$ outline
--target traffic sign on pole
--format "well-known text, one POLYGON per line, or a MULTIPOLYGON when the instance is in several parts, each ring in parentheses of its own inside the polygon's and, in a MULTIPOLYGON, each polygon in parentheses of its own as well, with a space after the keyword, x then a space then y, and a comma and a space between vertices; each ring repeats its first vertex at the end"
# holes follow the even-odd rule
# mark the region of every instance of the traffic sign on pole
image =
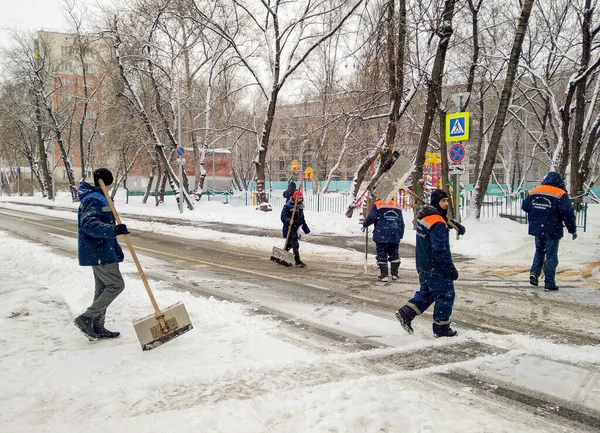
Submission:
POLYGON ((449 157, 451 161, 455 163, 459 163, 464 159, 466 152, 464 146, 460 143, 455 143, 450 147, 449 152, 449 157))
POLYGON ((465 173, 466 173, 466 166, 464 165, 450 165, 449 167, 448 174, 451 175, 461 175, 465 173))
POLYGON ((460 113, 448 114, 446 117, 446 141, 449 142, 464 141, 468 140, 469 136, 469 112, 462 112, 460 113))
POLYGON ((177 148, 177 154, 180 158, 181 157, 185 154, 185 148, 182 146, 181 146, 177 148))

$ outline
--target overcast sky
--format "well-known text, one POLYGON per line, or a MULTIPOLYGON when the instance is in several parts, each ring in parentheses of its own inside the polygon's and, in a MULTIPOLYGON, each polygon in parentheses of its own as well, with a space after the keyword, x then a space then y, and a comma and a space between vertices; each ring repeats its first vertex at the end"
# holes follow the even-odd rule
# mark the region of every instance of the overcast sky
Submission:
POLYGON ((0 0, 0 25, 2 41, 5 45, 7 36, 6 28, 15 28, 19 30, 55 29, 59 30, 65 28, 65 21, 63 14, 60 0, 0 0))
MULTIPOLYGON (((67 22, 64 16, 62 0, 0 0, 0 46, 7 46, 9 39, 9 34, 8 29, 15 29, 21 31, 25 31, 29 30, 33 31, 42 29, 49 30, 64 30, 68 28, 67 22)), ((107 4, 113 2, 110 0, 75 0, 79 3, 86 3, 92 7, 98 4, 107 4)))

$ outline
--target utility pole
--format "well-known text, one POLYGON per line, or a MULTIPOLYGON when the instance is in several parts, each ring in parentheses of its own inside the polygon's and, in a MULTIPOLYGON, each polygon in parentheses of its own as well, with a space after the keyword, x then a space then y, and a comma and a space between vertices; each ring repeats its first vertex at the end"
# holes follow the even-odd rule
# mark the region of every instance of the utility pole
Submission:
POLYGON ((524 183, 525 191, 529 190, 528 189, 528 160, 527 162, 528 156, 528 142, 527 119, 527 113, 525 110, 524 119, 524 129, 525 133, 524 142, 524 165, 525 163, 524 172, 524 183))
MULTIPOLYGON (((178 151, 179 173, 179 181, 180 185, 179 194, 179 203, 180 213, 183 213, 184 201, 184 197, 183 190, 184 186, 183 181, 183 171, 184 165, 183 152, 178 151)), ((180 91, 179 80, 177 76, 177 126, 178 142, 179 148, 183 148, 181 140, 181 114, 180 95, 180 91)))

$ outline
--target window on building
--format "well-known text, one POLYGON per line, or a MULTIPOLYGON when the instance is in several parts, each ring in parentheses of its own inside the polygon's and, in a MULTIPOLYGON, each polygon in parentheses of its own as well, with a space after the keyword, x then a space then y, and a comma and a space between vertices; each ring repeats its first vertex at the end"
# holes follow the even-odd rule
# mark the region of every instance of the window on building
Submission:
POLYGON ((286 181, 287 179, 287 177, 285 173, 280 173, 279 176, 279 181, 286 181))
POLYGON ((67 104, 73 99, 73 95, 69 94, 63 94, 61 98, 63 104, 67 104))
POLYGON ((87 113, 87 118, 91 119, 89 120, 94 120, 96 119, 96 115, 95 111, 89 110, 87 113))
POLYGON ((285 170, 285 159, 282 157, 280 157, 279 162, 279 170, 285 170))
POLYGON ((73 86, 73 79, 69 77, 60 77, 60 81, 62 85, 63 86, 68 87, 73 86))
POLYGON ((469 182, 470 184, 474 184, 475 182, 475 173, 474 169, 470 169, 472 170, 469 170, 469 182))
POLYGON ((504 178, 504 170, 502 169, 494 169, 495 178, 496 178, 498 183, 503 184, 505 183, 504 178))
POLYGON ((62 46, 61 49, 61 54, 64 55, 72 55, 73 53, 73 47, 71 46, 62 46))
POLYGON ((63 72, 73 72, 73 66, 71 62, 67 61, 64 61, 60 62, 58 69, 63 72))
POLYGON ((85 62, 84 65, 84 69, 85 73, 92 73, 96 72, 96 68, 94 64, 89 62, 85 62))

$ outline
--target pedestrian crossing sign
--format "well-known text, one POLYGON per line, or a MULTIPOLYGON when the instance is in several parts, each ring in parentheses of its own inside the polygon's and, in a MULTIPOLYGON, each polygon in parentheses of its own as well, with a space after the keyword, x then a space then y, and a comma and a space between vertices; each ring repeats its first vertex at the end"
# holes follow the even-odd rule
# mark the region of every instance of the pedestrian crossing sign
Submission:
POLYGON ((461 113, 448 114, 446 117, 446 141, 449 142, 463 141, 467 141, 469 137, 469 112, 459 112, 461 113))

